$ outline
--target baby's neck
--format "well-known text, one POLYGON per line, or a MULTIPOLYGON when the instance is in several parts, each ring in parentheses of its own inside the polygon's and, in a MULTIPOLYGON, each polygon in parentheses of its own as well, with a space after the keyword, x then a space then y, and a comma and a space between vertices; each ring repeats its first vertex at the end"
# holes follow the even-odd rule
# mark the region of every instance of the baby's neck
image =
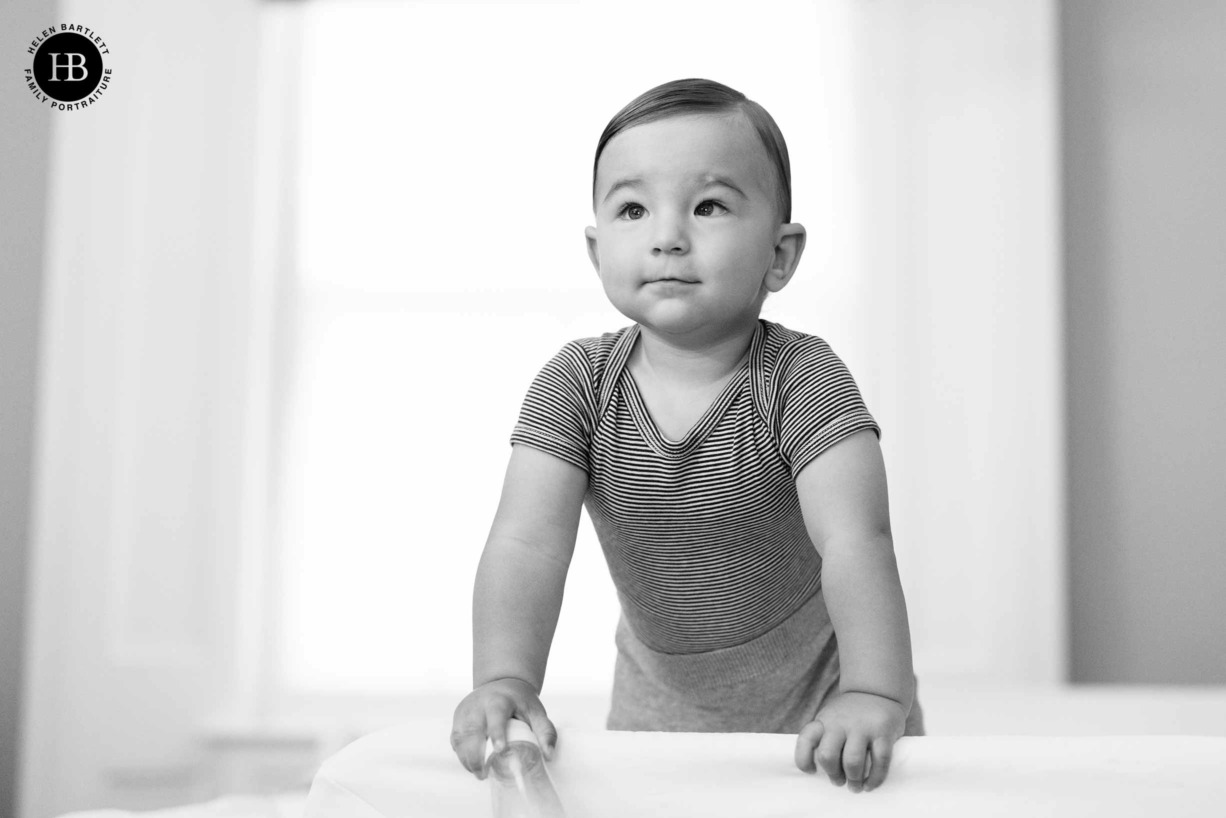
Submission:
POLYGON ((682 344, 640 326, 640 336, 630 362, 633 371, 653 379, 662 380, 680 386, 703 386, 725 380, 738 370, 748 354, 757 324, 756 320, 749 326, 704 344, 682 344))

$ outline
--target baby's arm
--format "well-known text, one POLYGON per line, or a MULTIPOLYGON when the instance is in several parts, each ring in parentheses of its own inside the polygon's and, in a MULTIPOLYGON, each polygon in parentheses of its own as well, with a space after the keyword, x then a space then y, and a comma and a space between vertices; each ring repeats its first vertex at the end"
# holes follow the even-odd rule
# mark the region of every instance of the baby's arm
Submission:
POLYGON ((477 571, 473 602, 474 690, 459 704, 454 716, 451 742, 463 766, 481 777, 486 736, 499 748, 505 743, 506 722, 515 715, 529 723, 549 755, 557 734, 538 699, 562 600, 565 580, 574 547, 587 476, 584 471, 552 455, 524 445, 514 445, 499 504, 477 571))
POLYGON ((876 436, 866 429, 845 439, 818 456, 799 473, 796 483, 806 527, 823 560, 822 584, 840 653, 840 692, 797 737, 796 764, 809 773, 819 765, 836 785, 847 781, 853 791, 878 787, 887 773, 892 745, 902 735, 915 693, 908 620, 892 544, 884 464, 876 436))

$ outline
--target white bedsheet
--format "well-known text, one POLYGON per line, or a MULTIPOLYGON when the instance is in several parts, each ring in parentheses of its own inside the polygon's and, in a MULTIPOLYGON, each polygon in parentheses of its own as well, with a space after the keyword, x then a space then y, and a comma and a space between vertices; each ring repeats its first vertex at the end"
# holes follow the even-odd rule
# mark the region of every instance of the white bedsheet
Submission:
POLYGON ((63 815, 59 818, 302 818, 306 794, 296 792, 269 796, 237 795, 227 796, 210 801, 158 810, 133 812, 125 810, 107 809, 74 812, 63 815))
MULTIPOLYGON (((827 815, 852 816, 1059 816, 1103 815, 1160 818, 1226 815, 1226 737, 1202 736, 981 736, 905 738, 898 742, 888 782, 876 792, 855 794, 796 769, 791 758, 795 739, 788 735, 623 733, 560 726, 560 741, 550 771, 570 818, 623 818, 627 816, 683 818, 796 818, 827 815)), ((408 816, 471 818, 491 815, 488 785, 463 771, 448 745, 449 718, 390 728, 362 738, 326 761, 316 776, 306 804, 306 818, 386 818, 408 816)))

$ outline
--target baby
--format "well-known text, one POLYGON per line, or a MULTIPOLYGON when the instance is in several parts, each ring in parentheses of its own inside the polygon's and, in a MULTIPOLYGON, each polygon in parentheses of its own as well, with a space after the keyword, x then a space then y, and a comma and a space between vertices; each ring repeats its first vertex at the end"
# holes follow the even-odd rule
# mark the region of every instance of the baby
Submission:
POLYGON ((609 122, 597 146, 593 175, 594 226, 586 229, 587 250, 609 301, 634 324, 615 332, 570 342, 540 371, 523 402, 499 504, 476 575, 474 594, 474 689, 456 708, 451 743, 464 767, 481 777, 486 738, 501 748, 511 716, 529 723, 549 756, 558 737, 539 697, 583 505, 587 505, 621 604, 609 730, 797 733, 794 764, 857 791, 877 788, 887 776, 893 744, 901 735, 922 735, 906 610, 892 544, 880 432, 847 368, 823 340, 759 318, 764 299, 788 285, 805 247, 806 229, 791 220, 790 166, 784 138, 767 110, 731 88, 709 80, 687 79, 663 84, 637 97, 609 122))

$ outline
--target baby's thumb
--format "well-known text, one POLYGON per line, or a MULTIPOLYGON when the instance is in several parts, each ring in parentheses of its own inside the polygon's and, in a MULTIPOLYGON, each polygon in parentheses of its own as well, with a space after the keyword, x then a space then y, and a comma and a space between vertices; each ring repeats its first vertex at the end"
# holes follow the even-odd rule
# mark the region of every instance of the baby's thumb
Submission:
POLYGON ((557 730, 542 708, 531 715, 529 719, 529 723, 546 759, 552 761, 557 741, 557 730))

